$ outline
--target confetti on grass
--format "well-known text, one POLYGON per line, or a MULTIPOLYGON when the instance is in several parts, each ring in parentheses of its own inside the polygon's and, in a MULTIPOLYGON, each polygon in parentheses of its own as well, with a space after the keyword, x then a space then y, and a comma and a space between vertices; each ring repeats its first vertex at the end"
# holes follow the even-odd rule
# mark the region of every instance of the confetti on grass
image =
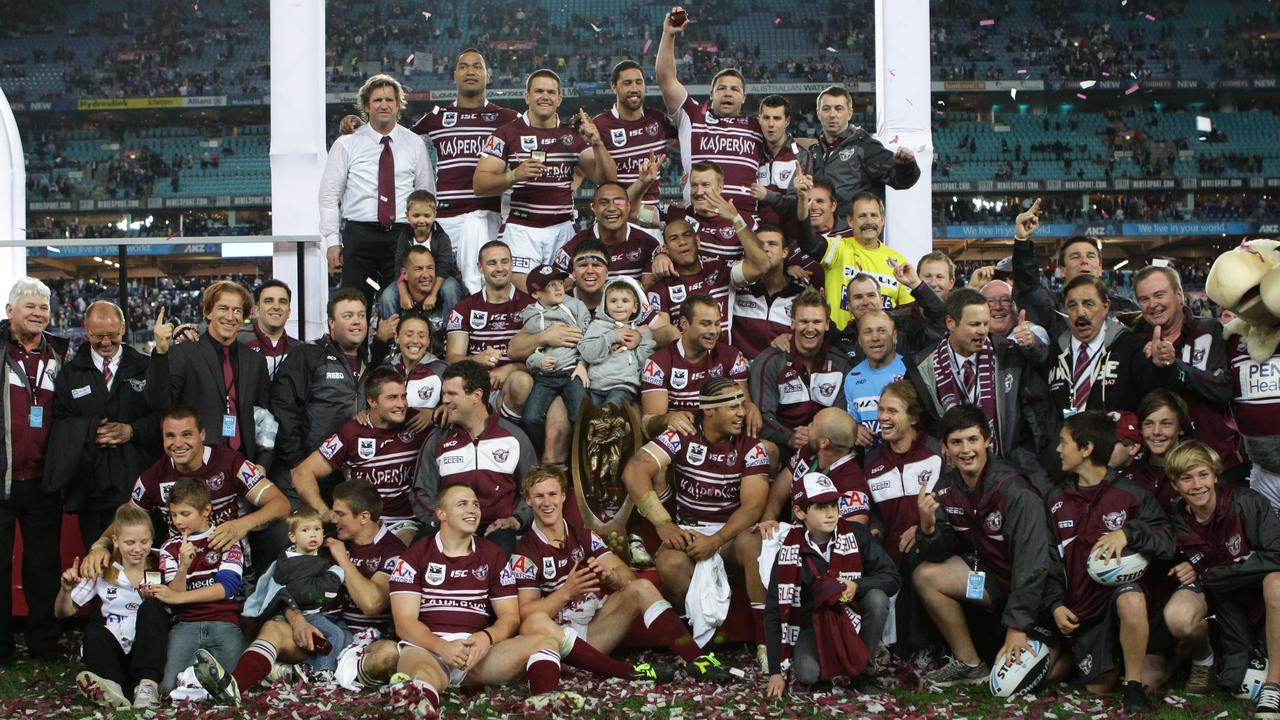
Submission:
POLYGON ((984 19, 980 21, 979 25, 985 27, 990 26, 994 26, 996 23, 995 19, 989 18, 988 19, 984 19))

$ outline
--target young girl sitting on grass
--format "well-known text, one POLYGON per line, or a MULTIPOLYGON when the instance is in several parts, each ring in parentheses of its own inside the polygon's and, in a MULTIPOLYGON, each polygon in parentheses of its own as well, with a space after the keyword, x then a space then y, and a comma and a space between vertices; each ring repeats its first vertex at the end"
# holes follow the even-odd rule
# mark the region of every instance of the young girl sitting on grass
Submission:
POLYGON ((90 621, 85 625, 82 654, 87 669, 77 674, 76 685, 89 699, 113 710, 123 708, 147 709, 159 704, 158 684, 164 668, 169 622, 168 614, 158 600, 142 597, 140 590, 146 584, 148 571, 154 572, 152 522, 147 512, 125 504, 116 510, 113 524, 111 565, 97 578, 80 578, 78 558, 61 576, 61 589, 54 604, 57 618, 72 618, 81 607, 97 599, 102 621, 90 621), (132 704, 125 691, 132 688, 132 704))

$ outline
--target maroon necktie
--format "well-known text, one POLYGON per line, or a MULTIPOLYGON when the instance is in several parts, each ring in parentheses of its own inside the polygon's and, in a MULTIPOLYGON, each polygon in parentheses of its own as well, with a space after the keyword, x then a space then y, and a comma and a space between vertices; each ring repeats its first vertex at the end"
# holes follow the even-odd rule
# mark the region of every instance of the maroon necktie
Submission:
POLYGON ((224 385, 227 391, 227 414, 237 418, 235 434, 228 438, 228 445, 234 450, 239 451, 241 447, 237 402, 237 394, 234 381, 234 376, 230 356, 230 350, 229 346, 222 346, 222 353, 223 357, 222 362, 224 385))
POLYGON ((966 395, 971 399, 974 391, 976 380, 976 375, 974 367, 976 361, 971 359, 963 362, 962 375, 962 380, 965 387, 966 395))
POLYGON ((378 178, 378 223, 385 229, 390 229, 395 221, 395 175, 393 154, 390 145, 391 139, 388 135, 381 138, 382 150, 379 163, 378 178))
POLYGON ((104 383, 109 389, 110 387, 111 380, 113 376, 110 365, 110 360, 104 360, 103 365, 103 377, 104 383))
POLYGON ((1075 390, 1074 395, 1074 409, 1081 410, 1085 408, 1091 390, 1092 378, 1086 373, 1090 360, 1088 346, 1081 344, 1077 353, 1073 377, 1075 390))

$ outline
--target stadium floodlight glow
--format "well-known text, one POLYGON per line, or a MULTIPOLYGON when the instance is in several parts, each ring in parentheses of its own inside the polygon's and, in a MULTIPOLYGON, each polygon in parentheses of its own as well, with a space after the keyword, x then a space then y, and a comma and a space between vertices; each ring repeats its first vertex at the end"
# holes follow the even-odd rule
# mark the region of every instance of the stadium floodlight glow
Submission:
POLYGON ((1119 270, 1129 264, 1129 259, 1125 259, 1113 266, 1113 270, 1119 270))

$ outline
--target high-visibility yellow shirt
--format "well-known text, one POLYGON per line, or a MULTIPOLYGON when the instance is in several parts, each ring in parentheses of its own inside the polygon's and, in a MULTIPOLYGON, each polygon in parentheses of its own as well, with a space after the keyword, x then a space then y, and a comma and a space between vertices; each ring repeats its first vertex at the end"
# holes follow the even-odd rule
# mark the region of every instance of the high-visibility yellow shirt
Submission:
POLYGON ((853 317, 848 307, 848 282, 859 273, 865 273, 876 279, 885 309, 891 309, 914 301, 909 288, 896 280, 890 260, 898 264, 905 264, 908 260, 900 253, 881 242, 877 248, 870 250, 862 246, 852 234, 839 233, 826 236, 827 248, 822 260, 825 273, 825 292, 831 312, 831 321, 842 331, 853 317))

